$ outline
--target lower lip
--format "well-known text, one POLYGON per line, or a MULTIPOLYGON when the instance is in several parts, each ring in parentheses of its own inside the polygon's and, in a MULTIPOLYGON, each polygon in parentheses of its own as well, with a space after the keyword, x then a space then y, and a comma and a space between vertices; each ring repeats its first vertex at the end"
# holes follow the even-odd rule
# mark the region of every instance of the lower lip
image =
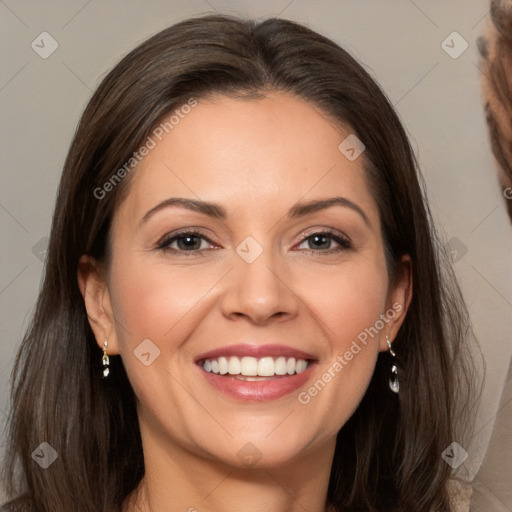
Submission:
POLYGON ((244 401, 254 401, 258 402, 263 401, 274 400, 293 392, 305 384, 312 374, 316 362, 311 362, 306 369, 301 373, 288 376, 279 376, 269 380, 253 381, 246 381, 238 379, 234 376, 225 376, 205 371, 200 365, 199 368, 206 379, 214 388, 223 393, 236 399, 244 401))

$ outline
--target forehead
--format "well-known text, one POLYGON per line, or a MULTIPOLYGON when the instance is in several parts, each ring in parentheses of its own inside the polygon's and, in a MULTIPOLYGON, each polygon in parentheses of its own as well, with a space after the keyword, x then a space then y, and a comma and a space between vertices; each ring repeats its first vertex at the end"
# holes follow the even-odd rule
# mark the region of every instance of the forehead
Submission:
POLYGON ((251 209, 251 214, 265 206, 276 211, 276 204, 290 205, 298 201, 341 194, 364 205, 370 219, 378 217, 377 207, 368 189, 363 164, 364 154, 352 162, 340 151, 339 145, 351 132, 350 128, 337 124, 316 106, 300 98, 279 92, 272 92, 262 99, 241 99, 223 96, 215 96, 199 102, 159 139, 154 136, 155 145, 136 167, 126 199, 120 207, 135 216, 171 195, 224 203, 228 212, 240 214, 251 209))

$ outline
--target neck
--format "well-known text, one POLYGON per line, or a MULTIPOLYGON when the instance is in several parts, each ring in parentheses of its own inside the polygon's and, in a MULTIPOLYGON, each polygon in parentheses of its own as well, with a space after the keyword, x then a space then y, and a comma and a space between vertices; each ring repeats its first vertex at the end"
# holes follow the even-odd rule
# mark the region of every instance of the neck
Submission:
POLYGON ((145 440, 143 435, 145 475, 139 486, 127 499, 123 508, 124 512, 172 512, 179 510, 190 512, 224 512, 232 510, 244 510, 244 512, 259 512, 266 510, 293 512, 326 512, 331 510, 326 501, 330 472, 335 444, 335 438, 329 440, 310 453, 306 450, 285 465, 247 468, 230 465, 205 457, 201 457, 179 445, 166 441, 166 445, 159 444, 153 436, 145 440))

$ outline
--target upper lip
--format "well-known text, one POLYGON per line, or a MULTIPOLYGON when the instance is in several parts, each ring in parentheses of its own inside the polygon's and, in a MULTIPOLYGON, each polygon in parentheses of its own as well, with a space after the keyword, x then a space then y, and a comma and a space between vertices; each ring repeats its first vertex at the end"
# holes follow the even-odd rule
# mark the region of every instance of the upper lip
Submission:
POLYGON ((248 356, 257 358, 268 357, 277 357, 281 356, 307 360, 316 360, 316 357, 310 353, 280 344, 266 344, 262 345, 254 344, 236 344, 217 348, 199 355, 195 359, 195 363, 209 359, 215 359, 224 356, 234 356, 241 357, 248 356))

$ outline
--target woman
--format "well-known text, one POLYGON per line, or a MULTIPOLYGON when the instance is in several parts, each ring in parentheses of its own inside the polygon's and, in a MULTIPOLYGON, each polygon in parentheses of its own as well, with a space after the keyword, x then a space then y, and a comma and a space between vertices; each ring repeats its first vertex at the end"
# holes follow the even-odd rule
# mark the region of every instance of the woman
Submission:
POLYGON ((451 468, 441 454, 460 435, 454 424, 455 413, 469 414, 470 380, 464 345, 469 330, 465 308, 449 267, 444 268, 410 145, 393 108, 368 73, 335 43, 298 24, 274 18, 259 23, 220 15, 186 20, 159 33, 128 54, 101 83, 82 116, 64 168, 54 216, 46 272, 33 323, 27 333, 16 364, 7 481, 11 500, 7 510, 97 511, 254 510, 452 511, 448 486, 451 468))

